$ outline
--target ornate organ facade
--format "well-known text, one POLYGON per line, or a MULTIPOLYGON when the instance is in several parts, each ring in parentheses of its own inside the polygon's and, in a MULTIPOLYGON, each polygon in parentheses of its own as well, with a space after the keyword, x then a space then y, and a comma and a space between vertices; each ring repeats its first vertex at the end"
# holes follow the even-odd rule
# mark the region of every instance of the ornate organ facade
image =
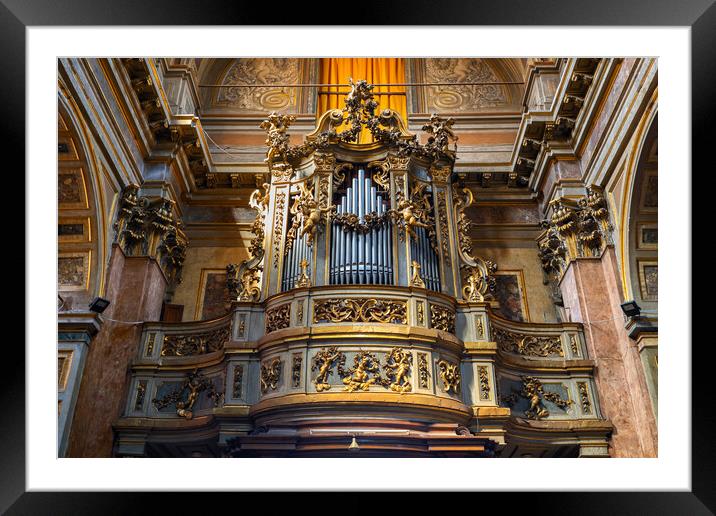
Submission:
POLYGON ((339 456, 356 452, 369 456, 606 456, 611 423, 603 417, 583 328, 579 323, 520 323, 500 317, 492 291, 497 264, 482 258, 470 238, 471 221, 466 210, 476 201, 455 167, 458 139, 451 120, 432 115, 419 136, 408 131, 399 114, 388 109, 377 112, 371 85, 362 80, 352 84, 343 109, 328 110, 301 144, 290 144, 294 116, 272 112, 260 126, 267 132, 266 180, 252 195, 249 204, 255 213, 248 259, 227 267, 227 285, 233 302, 228 315, 207 321, 143 324, 137 355, 132 362, 126 405, 115 425, 118 456, 190 455, 195 449, 214 456, 339 456))

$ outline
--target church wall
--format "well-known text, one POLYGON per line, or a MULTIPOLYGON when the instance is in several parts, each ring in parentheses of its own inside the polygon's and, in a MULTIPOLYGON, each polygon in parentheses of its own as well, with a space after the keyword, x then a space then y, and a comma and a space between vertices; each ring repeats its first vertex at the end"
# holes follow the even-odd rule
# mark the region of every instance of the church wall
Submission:
MULTIPOLYGON (((225 267, 232 262, 237 264, 249 257, 245 248, 231 247, 189 247, 184 265, 181 284, 177 288, 171 303, 184 305, 182 321, 202 320, 204 296, 207 282, 212 274, 223 274, 225 279, 225 267)), ((214 293, 214 304, 219 303, 214 293)), ((219 311, 218 306, 213 312, 219 311)))

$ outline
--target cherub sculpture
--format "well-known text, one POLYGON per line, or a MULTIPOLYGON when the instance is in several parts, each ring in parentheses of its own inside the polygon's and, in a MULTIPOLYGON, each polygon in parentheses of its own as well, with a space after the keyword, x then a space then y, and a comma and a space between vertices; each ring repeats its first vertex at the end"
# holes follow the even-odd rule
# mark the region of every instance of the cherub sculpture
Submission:
POLYGON ((431 135, 428 140, 425 146, 427 150, 437 153, 445 153, 448 149, 450 140, 457 142, 458 137, 454 133, 451 128, 456 121, 452 118, 444 120, 436 114, 432 114, 428 122, 421 129, 431 135))
POLYGON ((345 360, 345 356, 335 347, 329 347, 331 348, 323 349, 316 354, 313 360, 312 370, 319 370, 314 380, 315 387, 317 392, 321 392, 325 390, 329 390, 331 386, 328 380, 335 361, 341 359, 345 360))
POLYGON ((305 243, 310 247, 313 243, 315 234, 323 218, 334 210, 332 206, 320 207, 314 197, 311 191, 307 188, 305 183, 300 183, 300 193, 291 209, 291 213, 295 214, 300 225, 299 238, 303 238, 304 235, 308 235, 305 243))
POLYGON ((379 369, 377 361, 373 355, 367 352, 362 352, 354 357, 354 367, 346 371, 350 374, 341 380, 346 386, 343 391, 352 392, 356 390, 361 390, 365 391, 369 390, 370 385, 374 384, 379 378, 370 376, 371 373, 375 375, 379 374, 379 369))
POLYGON ((410 370, 412 363, 412 355, 401 348, 396 347, 392 349, 387 358, 384 368, 388 370, 387 374, 391 377, 392 380, 389 385, 390 390, 401 394, 412 391, 412 387, 409 380, 410 376, 410 370))
POLYGON ((260 124, 260 128, 267 131, 267 138, 265 142, 269 149, 266 157, 264 161, 268 163, 270 171, 272 170, 274 162, 279 161, 283 164, 287 164, 290 137, 286 132, 296 117, 292 115, 281 115, 273 112, 260 124))
POLYGON ((414 228, 417 227, 429 228, 429 225, 421 221, 416 207, 414 203, 406 199, 402 199, 398 202, 397 211, 400 213, 406 233, 417 240, 417 235, 415 232, 414 228))

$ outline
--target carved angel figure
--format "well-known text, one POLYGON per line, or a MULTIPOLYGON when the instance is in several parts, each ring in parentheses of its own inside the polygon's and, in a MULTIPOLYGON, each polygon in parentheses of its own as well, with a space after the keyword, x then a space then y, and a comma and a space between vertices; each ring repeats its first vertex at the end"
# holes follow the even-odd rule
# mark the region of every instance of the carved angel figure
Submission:
POLYGON ((263 216, 267 210, 269 199, 269 189, 270 185, 267 183, 263 183, 262 187, 264 191, 263 193, 258 189, 254 190, 251 195, 249 201, 249 206, 257 211, 259 215, 263 216))
POLYGON ((392 379, 389 385, 390 390, 401 394, 412 391, 412 387, 409 380, 410 376, 410 369, 412 365, 412 355, 401 348, 396 348, 392 349, 387 358, 384 368, 388 370, 388 374, 392 379))
POLYGON ((286 132, 296 117, 292 115, 280 115, 275 112, 271 112, 267 119, 260 124, 260 128, 267 131, 267 138, 265 142, 269 149, 266 157, 264 161, 268 163, 270 170, 277 157, 281 163, 287 163, 290 137, 286 132))
POLYGON ((412 237, 417 239, 417 235, 413 228, 418 227, 429 228, 429 225, 421 221, 419 215, 415 212, 418 211, 413 202, 406 199, 402 199, 397 206, 398 211, 402 217, 406 233, 412 237))
POLYGON ((354 367, 348 371, 349 375, 341 380, 346 386, 343 391, 352 392, 356 390, 369 390, 370 385, 374 384, 379 379, 374 376, 371 379, 370 374, 372 373, 377 375, 379 372, 379 368, 374 357, 370 353, 364 352, 354 357, 354 367))
POLYGON ((306 242, 308 246, 312 245, 316 231, 321 222, 322 218, 328 213, 332 212, 334 208, 332 206, 320 207, 315 200, 311 191, 307 188, 305 183, 300 183, 300 194, 290 212, 298 215, 298 220, 301 225, 299 233, 299 239, 308 234, 306 242))
POLYGON ((329 390, 332 386, 327 382, 336 359, 337 360, 344 356, 335 346, 322 350, 316 354, 313 360, 313 370, 319 370, 314 380, 315 387, 317 392, 321 392, 325 390, 329 390))
POLYGON ((450 140, 457 142, 458 137, 454 133, 451 128, 456 121, 452 118, 444 120, 436 114, 432 114, 428 122, 421 129, 431 135, 426 144, 426 149, 441 153, 448 151, 449 144, 450 140))

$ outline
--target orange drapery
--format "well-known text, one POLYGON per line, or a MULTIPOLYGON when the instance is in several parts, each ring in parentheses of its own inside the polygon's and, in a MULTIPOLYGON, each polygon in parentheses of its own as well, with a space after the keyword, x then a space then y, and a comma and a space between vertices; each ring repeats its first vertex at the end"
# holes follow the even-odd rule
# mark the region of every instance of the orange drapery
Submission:
MULTIPOLYGON (((320 83, 325 84, 341 84, 346 86, 334 87, 321 87, 319 91, 349 91, 348 80, 351 76, 355 82, 364 78, 369 84, 386 84, 405 83, 405 61, 401 58, 322 58, 320 64, 320 83)), ((379 106, 376 113, 384 109, 389 108, 399 113, 407 127, 407 104, 405 95, 379 95, 386 92, 405 92, 406 88, 402 86, 376 87, 373 91, 379 106)), ((343 109, 345 95, 318 95, 318 117, 330 109, 343 109)), ((370 135, 362 134, 361 139, 362 144, 370 140, 370 135)))

